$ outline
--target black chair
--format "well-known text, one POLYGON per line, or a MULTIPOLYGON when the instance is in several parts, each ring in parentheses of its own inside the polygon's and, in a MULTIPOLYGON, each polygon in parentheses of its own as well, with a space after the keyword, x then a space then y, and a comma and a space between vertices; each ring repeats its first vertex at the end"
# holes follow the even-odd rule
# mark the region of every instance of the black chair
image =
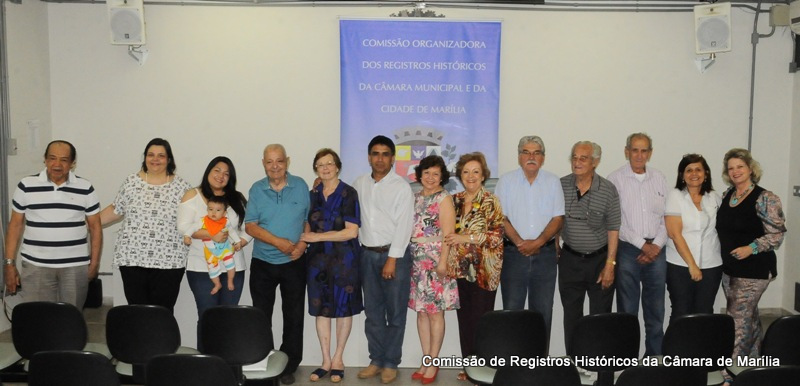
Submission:
POLYGON ((532 369, 525 366, 507 366, 498 368, 493 381, 492 385, 499 386, 519 385, 540 386, 580 386, 581 382, 579 374, 576 367, 567 365, 556 365, 552 366, 537 366, 532 369))
POLYGON ((120 385, 120 379, 109 359, 99 353, 84 351, 44 351, 34 354, 30 361, 29 370, 28 385, 33 386, 116 386, 120 385))
MULTIPOLYGON (((245 378, 242 366, 259 362, 268 356, 273 346, 272 334, 265 314, 259 309, 249 306, 218 306, 207 309, 201 317, 200 324, 203 353, 217 356, 223 359, 233 370, 238 384, 244 384, 245 378)), ((259 379, 269 379, 276 381, 285 367, 285 361, 282 367, 266 373, 270 367, 268 363, 259 379)))
POLYGON ((781 366, 794 365, 800 365, 800 315, 790 315, 781 317, 772 322, 768 328, 762 341, 761 351, 761 355, 774 357, 779 359, 781 366))
POLYGON ((640 366, 626 369, 620 374, 614 385, 619 386, 702 386, 706 385, 707 377, 707 373, 702 369, 690 367, 668 366, 640 366))
MULTIPOLYGON (((781 366, 790 365, 800 365, 800 323, 800 315, 790 315, 781 317, 772 322, 767 329, 761 344, 760 354, 765 357, 770 357, 778 360, 781 366)), ((751 367, 739 367, 737 363, 732 366, 728 366, 728 371, 735 376, 741 372, 751 367)))
POLYGON ((512 356, 517 356, 523 358, 547 357, 548 345, 546 327, 543 317, 540 313, 528 310, 498 310, 485 313, 478 321, 475 344, 476 357, 486 360, 486 366, 470 367, 465 367, 465 372, 469 380, 475 383, 491 385, 497 369, 490 365, 490 358, 504 358, 507 367, 512 356))
POLYGON ((574 360, 576 365, 587 370, 597 372, 598 376, 596 386, 613 385, 614 379, 614 372, 625 369, 638 361, 640 334, 638 316, 622 313, 606 313, 585 316, 579 319, 573 330, 570 345, 567 351, 568 355, 574 360), (616 359, 611 363, 606 363, 593 361, 594 359, 603 357, 616 359))
MULTIPOLYGON (((134 383, 144 383, 146 364, 149 359, 157 355, 175 353, 181 342, 180 332, 177 322, 172 313, 165 307, 153 305, 122 305, 111 308, 108 312, 106 319, 106 338, 108 347, 113 357, 119 361, 132 365, 131 374, 123 374, 132 376, 134 383)), ((116 370, 122 374, 126 371, 120 371, 122 367, 118 365, 116 370)))
POLYGON ((733 352, 734 338, 734 322, 731 316, 723 314, 692 314, 679 317, 671 321, 665 333, 662 343, 662 353, 665 360, 677 357, 685 359, 693 358, 705 362, 700 366, 694 366, 701 368, 708 373, 707 385, 721 385, 724 381, 719 371, 724 368, 724 364, 718 361, 719 358, 730 358, 733 352))
POLYGON ((212 386, 236 386, 237 382, 233 372, 224 360, 216 356, 197 354, 168 354, 152 357, 147 364, 147 386, 195 386, 199 385, 212 386))
POLYGON ((71 350, 78 351, 83 349, 86 344, 88 335, 86 323, 80 310, 72 304, 51 302, 37 302, 21 303, 14 308, 12 318, 12 338, 15 349, 23 359, 31 359, 37 352, 59 350, 71 350))
POLYGON ((742 372, 733 381, 733 386, 796 386, 800 377, 800 366, 780 366, 778 367, 766 367, 749 369, 742 372))

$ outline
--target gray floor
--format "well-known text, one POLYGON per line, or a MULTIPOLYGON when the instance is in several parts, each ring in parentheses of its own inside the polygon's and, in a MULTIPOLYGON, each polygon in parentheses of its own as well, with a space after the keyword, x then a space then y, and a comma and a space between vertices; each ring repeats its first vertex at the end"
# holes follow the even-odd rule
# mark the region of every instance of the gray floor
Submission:
MULTIPOLYGON (((329 376, 317 382, 311 382, 308 377, 315 368, 311 367, 301 366, 295 374, 296 380, 295 385, 304 386, 316 385, 332 385, 329 376)), ((437 377, 437 381, 431 385, 442 386, 467 386, 469 383, 456 380, 458 370, 442 369, 437 377)), ((358 379, 356 375, 361 368, 345 369, 345 378, 341 384, 346 385, 382 385, 378 377, 370 379, 358 379)), ((400 369, 398 372, 398 378, 392 385, 404 386, 407 385, 420 385, 420 381, 412 381, 411 376, 415 369, 400 369)))

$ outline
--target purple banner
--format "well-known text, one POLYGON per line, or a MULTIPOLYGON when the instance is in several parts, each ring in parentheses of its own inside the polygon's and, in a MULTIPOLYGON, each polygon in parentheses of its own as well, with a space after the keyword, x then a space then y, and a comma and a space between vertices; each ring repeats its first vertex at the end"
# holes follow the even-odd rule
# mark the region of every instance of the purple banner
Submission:
POLYGON ((340 20, 341 57, 341 157, 344 164, 341 179, 351 183, 357 176, 370 170, 366 160, 367 146, 371 138, 379 134, 392 138, 397 146, 395 171, 413 182, 415 165, 428 154, 442 155, 452 172, 460 154, 477 151, 483 151, 493 175, 497 175, 498 110, 499 100, 499 67, 501 22, 455 22, 424 20, 340 20))

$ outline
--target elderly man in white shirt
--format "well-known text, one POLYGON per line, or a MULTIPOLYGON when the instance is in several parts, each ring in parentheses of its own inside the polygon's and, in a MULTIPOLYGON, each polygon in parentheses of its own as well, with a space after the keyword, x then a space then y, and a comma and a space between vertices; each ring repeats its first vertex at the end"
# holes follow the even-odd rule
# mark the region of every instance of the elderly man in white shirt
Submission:
POLYGON ((370 361, 370 365, 358 373, 359 379, 372 378, 380 373, 382 384, 393 382, 397 376, 397 368, 401 361, 402 349, 410 290, 410 280, 411 258, 407 251, 412 231, 414 206, 413 194, 408 182, 394 172, 395 146, 390 138, 380 135, 372 139, 368 146, 368 158, 372 171, 358 178, 353 185, 358 193, 361 214, 361 226, 359 237, 363 249, 360 264, 361 281, 363 289, 366 320, 365 325, 370 361))
POLYGON ((652 154, 652 140, 646 133, 634 133, 627 137, 625 149, 626 158, 629 162, 610 174, 608 178, 616 187, 619 195, 622 220, 619 236, 620 240, 617 261, 617 311, 638 315, 640 294, 645 325, 645 355, 660 355, 663 336, 663 324, 665 308, 666 259, 663 247, 667 241, 667 234, 664 219, 664 210, 667 191, 665 176, 656 169, 646 166, 652 154))

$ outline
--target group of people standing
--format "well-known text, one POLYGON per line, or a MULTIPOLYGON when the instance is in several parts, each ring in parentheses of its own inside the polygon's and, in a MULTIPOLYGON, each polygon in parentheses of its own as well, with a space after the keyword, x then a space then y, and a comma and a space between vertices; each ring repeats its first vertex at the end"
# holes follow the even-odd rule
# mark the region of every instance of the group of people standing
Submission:
MULTIPOLYGON (((417 327, 423 356, 439 357, 445 333, 444 311, 457 310, 461 355, 474 355, 474 339, 479 317, 494 309, 497 289, 501 286, 504 309, 529 308, 543 314, 549 338, 556 282, 564 311, 565 344, 571 345, 571 331, 582 314, 587 293, 590 313, 611 312, 615 288, 618 312, 638 314, 640 302, 644 313, 646 355, 660 355, 664 327, 665 289, 669 291, 673 318, 690 313, 710 313, 721 281, 736 328, 735 356, 758 355, 760 332, 757 302, 777 273, 775 252, 787 231, 779 197, 759 186, 761 168, 746 149, 733 149, 725 154, 723 179, 730 187, 720 196, 712 189, 710 167, 700 154, 687 154, 679 162, 675 187, 668 188, 664 174, 647 165, 653 151, 651 138, 642 132, 629 135, 624 150, 628 162, 604 179, 595 172, 602 156, 601 146, 589 141, 576 142, 571 151, 571 174, 560 178, 544 169, 545 143, 537 136, 524 136, 517 145, 519 168, 501 176, 493 194, 484 187, 490 174, 484 155, 478 152, 461 155, 454 172, 465 190, 451 195, 444 188, 451 175, 443 159, 435 154, 422 159, 414 172, 423 189, 414 194, 409 184, 393 171, 396 145, 387 136, 375 136, 366 149, 371 170, 349 186, 338 178, 343 164, 335 150, 319 149, 312 165, 318 178, 310 189, 303 179, 288 173, 289 159, 282 144, 267 145, 262 157, 266 177, 252 184, 247 200, 236 188, 236 171, 231 160, 220 155, 210 161, 197 188, 178 176, 170 143, 157 137, 146 145, 140 170, 126 177, 112 204, 102 210, 92 184, 72 173, 77 154, 70 142, 53 140, 45 150, 45 171, 22 180, 13 196, 13 211, 7 232, 4 265, 6 290, 13 293, 23 281, 30 300, 66 301, 82 307, 89 281, 98 273, 103 226, 122 221, 114 249, 114 267, 119 267, 127 303, 160 305, 173 310, 185 272, 200 315, 215 305, 239 304, 247 266, 242 247, 253 242, 249 284, 254 306, 264 311, 270 324, 278 286, 282 297, 283 331, 281 348, 290 358, 281 382, 291 384, 302 357, 305 289, 309 314, 314 317, 323 363, 309 377, 315 382, 329 375, 333 383, 344 379, 343 354, 354 316, 364 311, 370 365, 357 373, 358 378, 380 377, 384 384, 395 380, 400 362, 408 307, 417 313, 417 327), (23 278, 16 269, 17 249, 22 257, 23 278), (335 318, 335 348, 331 354, 332 322, 335 318)), ((422 364, 411 376, 425 384, 435 381, 439 368, 422 364)))

